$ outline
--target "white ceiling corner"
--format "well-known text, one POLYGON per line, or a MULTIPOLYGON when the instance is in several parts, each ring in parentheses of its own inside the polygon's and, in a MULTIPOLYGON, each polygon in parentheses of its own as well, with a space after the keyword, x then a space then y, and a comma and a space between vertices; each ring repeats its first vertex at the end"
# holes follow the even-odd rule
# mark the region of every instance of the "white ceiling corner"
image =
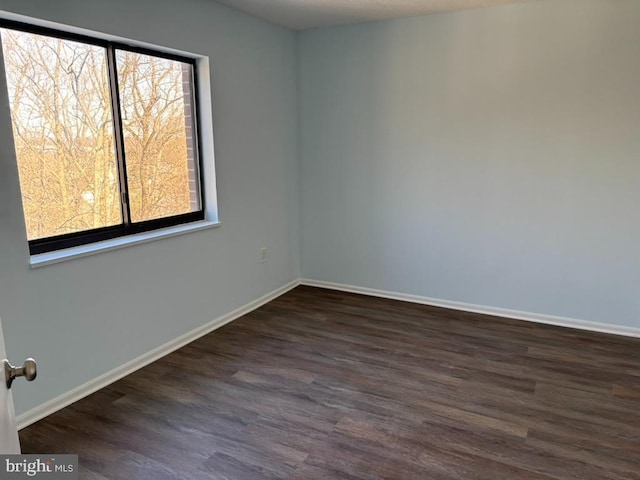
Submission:
POLYGON ((526 2, 531 0, 216 0, 220 3, 294 30, 300 30, 344 24, 374 21, 396 18, 426 15, 460 10, 526 2))

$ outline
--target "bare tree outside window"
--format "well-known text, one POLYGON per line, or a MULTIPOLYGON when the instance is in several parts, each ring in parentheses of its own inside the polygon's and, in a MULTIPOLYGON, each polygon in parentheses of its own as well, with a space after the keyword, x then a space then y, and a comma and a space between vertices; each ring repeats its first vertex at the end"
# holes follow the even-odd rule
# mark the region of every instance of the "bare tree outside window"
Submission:
POLYGON ((28 236, 30 240, 120 224, 122 222, 111 110, 105 50, 96 46, 8 29, 0 29, 11 111, 15 146, 28 236))
POLYGON ((195 189, 195 171, 190 83, 191 75, 191 65, 175 61, 127 51, 118 51, 116 55, 126 159, 132 221, 137 222, 185 213, 200 209, 199 198, 195 189))
POLYGON ((201 197, 197 155, 193 61, 176 56, 147 54, 124 47, 82 37, 41 33, 11 28, 0 28, 0 32, 27 233, 30 246, 46 244, 42 251, 64 248, 69 237, 79 240, 73 245, 96 241, 102 237, 87 232, 108 230, 108 238, 203 218, 204 212, 201 197))

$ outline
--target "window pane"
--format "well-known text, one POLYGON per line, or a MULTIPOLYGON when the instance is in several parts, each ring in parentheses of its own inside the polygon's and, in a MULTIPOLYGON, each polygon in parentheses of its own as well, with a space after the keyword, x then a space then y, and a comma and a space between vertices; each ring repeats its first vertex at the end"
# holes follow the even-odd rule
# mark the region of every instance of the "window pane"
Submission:
POLYGON ((32 240, 120 224, 122 219, 106 59, 106 49, 81 43, 7 29, 0 29, 8 88, 15 144, 28 239, 32 240))
POLYGON ((124 138, 131 218, 132 222, 137 222, 182 214, 200 210, 200 199, 197 167, 194 152, 194 141, 192 87, 192 66, 187 63, 125 51, 117 51, 116 55, 124 138))

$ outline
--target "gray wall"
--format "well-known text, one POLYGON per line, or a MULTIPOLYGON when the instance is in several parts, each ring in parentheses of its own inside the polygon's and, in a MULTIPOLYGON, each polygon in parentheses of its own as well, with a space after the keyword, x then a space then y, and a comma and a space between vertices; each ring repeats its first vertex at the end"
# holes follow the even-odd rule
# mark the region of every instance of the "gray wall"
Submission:
POLYGON ((211 66, 220 228, 167 239, 32 270, 28 266, 28 256, 3 73, 0 100, 0 309, 9 357, 16 363, 30 355, 39 361, 39 379, 31 385, 17 384, 14 390, 17 412, 21 413, 94 378, 142 354, 298 278, 298 229, 295 34, 206 0, 42 0, 0 1, 1 9, 209 56, 211 66), (268 264, 259 263, 259 249, 266 245, 270 251, 268 264))
POLYGON ((622 325, 640 327, 640 156, 640 2, 636 0, 550 0, 450 14, 308 31, 298 35, 302 274, 308 278, 457 301, 622 325))
POLYGON ((553 0, 412 19, 309 31, 297 35, 298 71, 295 34, 206 0, 21 0, 0 0, 1 9, 210 56, 221 227, 30 270, 6 96, 0 94, 0 308, 10 357, 15 363, 32 354, 40 363, 39 381, 13 389, 20 414, 299 277, 299 258, 304 277, 424 296, 630 326, 640 326, 640 254, 640 216, 636 213, 640 198, 640 55, 640 3, 635 0, 553 0), (269 263, 259 264, 259 248, 269 247, 269 263))

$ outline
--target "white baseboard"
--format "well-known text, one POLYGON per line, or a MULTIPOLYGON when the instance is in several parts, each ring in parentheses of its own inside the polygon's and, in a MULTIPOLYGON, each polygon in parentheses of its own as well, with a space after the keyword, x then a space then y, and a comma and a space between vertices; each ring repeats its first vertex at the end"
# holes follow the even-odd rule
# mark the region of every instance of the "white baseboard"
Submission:
POLYGON ((607 324, 557 316, 548 315, 466 303, 381 290, 302 278, 299 284, 310 286, 354 293, 415 303, 495 316, 578 329, 632 337, 640 337, 640 328, 607 324))
POLYGON ((299 285, 299 280, 295 280, 237 309, 187 333, 132 360, 102 375, 18 416, 16 420, 19 430, 103 388, 203 336, 244 315, 271 301, 299 285))
POLYGON ((309 279, 300 279, 291 282, 241 307, 144 354, 102 375, 16 417, 19 430, 99 390, 205 335, 275 299, 299 285, 304 285, 403 301, 470 312, 591 331, 640 338, 640 328, 614 325, 575 319, 465 303, 414 295, 309 279))

